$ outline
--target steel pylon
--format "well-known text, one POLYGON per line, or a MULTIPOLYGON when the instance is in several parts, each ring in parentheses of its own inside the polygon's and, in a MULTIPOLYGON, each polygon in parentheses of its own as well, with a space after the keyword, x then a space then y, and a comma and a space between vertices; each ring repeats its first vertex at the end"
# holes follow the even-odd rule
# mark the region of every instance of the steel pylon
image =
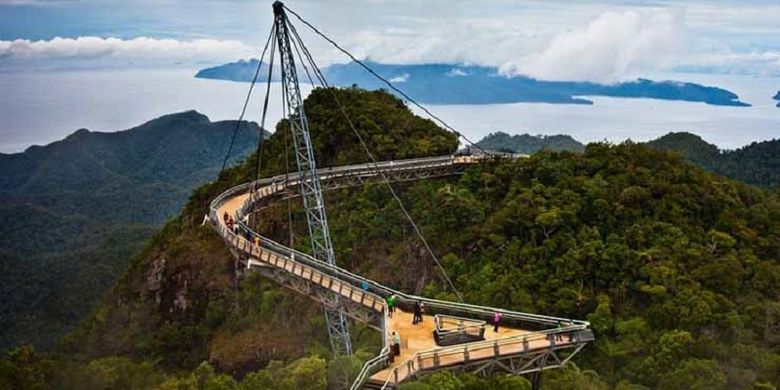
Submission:
MULTIPOLYGON (((298 169, 301 195, 307 219, 313 254, 316 259, 335 265, 335 255, 329 231, 320 182, 318 175, 309 129, 299 85, 289 32, 289 22, 282 3, 278 1, 273 4, 275 32, 280 55, 282 82, 295 155, 298 169)), ((331 346, 334 354, 340 355, 353 353, 346 316, 341 310, 324 307, 325 315, 331 346)))

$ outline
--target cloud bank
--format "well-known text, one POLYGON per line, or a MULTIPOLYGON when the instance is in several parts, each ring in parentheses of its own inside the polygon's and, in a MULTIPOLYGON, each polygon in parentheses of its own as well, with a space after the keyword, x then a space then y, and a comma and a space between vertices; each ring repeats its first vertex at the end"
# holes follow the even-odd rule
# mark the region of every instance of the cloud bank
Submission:
POLYGON ((644 71, 650 71, 670 67, 685 50, 686 34, 681 13, 666 10, 652 11, 606 12, 582 28, 562 32, 556 35, 543 50, 523 56, 517 60, 507 62, 501 66, 501 73, 508 75, 525 75, 540 79, 553 80, 613 81, 635 76, 644 71))
POLYGON ((98 59, 103 58, 123 60, 182 61, 202 61, 225 60, 250 56, 256 50, 239 41, 231 40, 200 39, 189 41, 184 41, 172 39, 158 39, 142 37, 127 40, 116 38, 105 38, 89 36, 74 38, 65 38, 57 37, 50 40, 31 41, 22 39, 14 40, 0 40, 0 60, 56 60, 79 59, 98 59))
POLYGON ((737 74, 780 77, 780 51, 770 50, 761 51, 755 50, 748 52, 734 52, 699 54, 695 55, 683 65, 677 67, 676 70, 701 73, 737 74))

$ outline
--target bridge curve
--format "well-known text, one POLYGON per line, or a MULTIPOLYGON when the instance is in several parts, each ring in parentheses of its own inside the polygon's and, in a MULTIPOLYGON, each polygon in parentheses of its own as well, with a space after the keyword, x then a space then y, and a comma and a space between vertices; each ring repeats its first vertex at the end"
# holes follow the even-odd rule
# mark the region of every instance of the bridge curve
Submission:
MULTIPOLYGON (((297 196, 300 175, 293 173, 249 182, 228 189, 211 202, 208 217, 213 227, 226 243, 242 269, 257 271, 270 278, 329 307, 340 309, 351 318, 382 332, 382 349, 378 355, 366 363, 351 388, 393 388, 403 381, 428 372, 445 369, 463 369, 485 374, 500 369, 516 374, 526 374, 563 366, 594 337, 588 322, 431 299, 401 292, 278 243, 253 231, 246 222, 254 211, 284 197, 297 196), (462 322, 489 321, 497 311, 503 315, 499 332, 482 331, 483 340, 459 343, 448 346, 437 346, 433 334, 433 323, 444 318, 460 318, 462 322), (423 324, 412 326, 410 312, 415 302, 424 302, 426 309, 423 324), (402 336, 402 354, 393 359, 388 341, 391 331, 396 331, 402 336), (396 294, 396 313, 390 317, 385 297, 396 294), (232 216, 237 223, 234 229, 229 229, 221 217, 225 214, 232 216)), ((460 174, 469 166, 489 157, 483 156, 443 156, 437 157, 391 161, 320 169, 318 173, 323 190, 354 186, 384 180, 405 181, 460 174)))

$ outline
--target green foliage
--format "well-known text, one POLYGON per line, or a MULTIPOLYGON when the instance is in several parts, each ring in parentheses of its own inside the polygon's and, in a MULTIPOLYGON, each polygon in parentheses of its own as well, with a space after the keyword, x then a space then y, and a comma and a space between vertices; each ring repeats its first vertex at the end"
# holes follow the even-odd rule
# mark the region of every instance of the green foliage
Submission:
POLYGON ((670 372, 665 374, 660 381, 658 387, 661 390, 671 390, 684 388, 694 390, 713 390, 725 388, 727 379, 725 374, 720 369, 715 362, 709 360, 693 359, 689 359, 682 362, 679 367, 670 372))
MULTIPOLYGON (((459 177, 398 184, 396 189, 468 303, 591 320, 598 339, 564 369, 544 372, 544 386, 550 389, 602 389, 683 388, 698 386, 744 389, 780 383, 780 355, 777 328, 780 318, 780 194, 722 179, 683 162, 681 158, 632 143, 618 145, 590 144, 582 154, 541 152, 523 161, 479 164, 459 177)), ((245 165, 226 171, 217 182, 196 190, 180 217, 168 223, 106 299, 105 303, 71 339, 68 349, 89 359, 118 355, 155 363, 168 374, 162 386, 170 389, 197 386, 201 361, 208 359, 216 371, 245 377, 234 385, 239 388, 320 388, 349 381, 359 364, 349 359, 325 360, 314 355, 295 361, 307 351, 327 350, 319 307, 256 278, 248 278, 235 290, 231 257, 211 231, 198 227, 209 201, 226 188, 253 178, 257 156, 251 156, 245 165), (267 362, 281 354, 288 363, 267 362)), ((330 228, 340 265, 399 289, 439 297, 453 297, 385 188, 379 184, 333 191, 326 194, 330 228)), ((399 100, 377 92, 341 89, 343 96, 373 113, 357 121, 381 159, 446 153, 455 149, 454 138, 412 116, 399 100)), ((326 106, 325 91, 317 90, 309 99, 323 101, 311 109, 316 144, 329 152, 321 155, 321 166, 366 160, 350 129, 336 120, 335 107, 326 106)), ((403 386, 424 389, 528 388, 525 380, 498 376, 486 379, 438 373, 403 386)), ((280 203, 261 211, 259 229, 280 242, 288 242, 287 204, 280 203)), ((262 175, 284 172, 284 131, 277 131, 263 148, 262 175)), ((293 214, 294 246, 307 250, 305 221, 296 205, 293 214)), ((379 342, 356 331, 357 344, 373 350, 379 342)), ((214 383, 230 386, 232 382, 221 378, 214 383)), ((18 377, 37 378, 34 370, 18 377)))
POLYGON ((530 134, 510 135, 501 131, 489 134, 476 143, 487 150, 507 152, 512 153, 531 154, 540 150, 563 151, 581 152, 585 150, 585 145, 567 135, 554 135, 550 136, 542 135, 535 136, 530 134))
MULTIPOLYGON (((211 122, 204 115, 191 111, 162 117, 130 130, 114 133, 96 133, 80 130, 65 139, 43 147, 34 146, 24 152, 10 155, 0 154, 0 249, 0 293, 4 298, 0 306, 0 350, 29 342, 48 349, 88 313, 126 268, 131 258, 140 251, 157 227, 180 210, 191 190, 216 176, 235 127, 235 121, 211 122)), ((256 124, 246 123, 236 138, 231 164, 246 156, 256 146, 259 130, 256 124)))
POLYGON ((649 146, 656 149, 680 153, 687 160, 712 172, 751 184, 770 187, 776 187, 780 185, 780 140, 775 140, 755 142, 736 150, 720 150, 714 145, 708 143, 696 135, 683 132, 681 133, 670 133, 653 141, 647 142, 649 146))
POLYGON ((365 353, 360 351, 352 355, 346 356, 337 356, 333 358, 328 362, 327 377, 328 388, 332 390, 349 388, 363 368, 363 362, 371 358, 373 354, 365 353))
POLYGON ((520 376, 516 376, 499 374, 488 378, 479 377, 475 375, 466 373, 466 374, 455 375, 446 371, 441 372, 436 372, 419 380, 402 384, 398 390, 437 390, 441 389, 448 390, 479 390, 484 389, 507 390, 531 390, 532 386, 528 380, 520 376))
MULTIPOLYGON (((568 382, 581 383, 582 388, 602 388, 620 385, 626 388, 657 387, 664 376, 680 368, 681 363, 690 359, 711 360, 734 388, 748 388, 754 383, 780 381, 777 373, 779 353, 775 329, 780 320, 776 305, 780 224, 780 201, 776 193, 757 189, 705 173, 674 156, 631 143, 617 145, 591 144, 582 155, 540 152, 527 160, 472 168, 457 180, 429 181, 397 186, 402 198, 468 302, 590 320, 598 340, 575 360, 583 371, 545 374, 545 386, 575 387, 568 382), (745 345, 751 345, 754 359, 732 358, 745 345)), ((340 261, 369 276, 406 291, 421 291, 430 296, 447 296, 446 286, 418 264, 431 261, 415 250, 415 240, 405 230, 404 221, 376 188, 364 188, 332 194, 329 198, 332 231, 340 261)), ((691 367, 678 377, 693 379, 698 371, 691 367)))

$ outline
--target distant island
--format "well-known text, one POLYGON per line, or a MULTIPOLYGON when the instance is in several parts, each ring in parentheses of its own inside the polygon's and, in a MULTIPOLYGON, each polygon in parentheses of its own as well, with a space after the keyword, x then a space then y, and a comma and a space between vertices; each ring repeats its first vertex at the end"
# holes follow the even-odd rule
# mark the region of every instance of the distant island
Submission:
MULTIPOLYGON (((645 79, 611 84, 602 84, 586 82, 544 81, 521 76, 511 78, 500 75, 497 68, 471 65, 432 64, 404 65, 385 64, 367 61, 368 65, 413 98, 423 103, 434 104, 476 104, 531 103, 576 104, 590 105, 594 103, 582 96, 597 96, 631 98, 646 98, 677 101, 700 102, 710 105, 744 107, 751 106, 741 101, 735 93, 721 88, 676 81, 654 81, 645 79)), ((355 62, 344 64, 336 64, 323 68, 323 73, 330 83, 337 86, 357 86, 368 89, 387 89, 386 85, 374 77, 355 62)), ((256 58, 231 63, 200 70, 194 77, 201 78, 249 82, 253 79, 258 66, 256 58)), ((258 81, 265 81, 267 77, 267 67, 263 64, 258 81)))
POLYGON ((778 101, 777 106, 779 109, 780 107, 780 91, 778 91, 776 95, 773 98, 773 99, 778 101))
POLYGON ((578 141, 567 135, 532 135, 528 134, 514 135, 510 135, 504 132, 499 131, 486 136, 477 143, 480 147, 490 150, 514 153, 531 154, 541 150, 583 152, 586 146, 578 141))

